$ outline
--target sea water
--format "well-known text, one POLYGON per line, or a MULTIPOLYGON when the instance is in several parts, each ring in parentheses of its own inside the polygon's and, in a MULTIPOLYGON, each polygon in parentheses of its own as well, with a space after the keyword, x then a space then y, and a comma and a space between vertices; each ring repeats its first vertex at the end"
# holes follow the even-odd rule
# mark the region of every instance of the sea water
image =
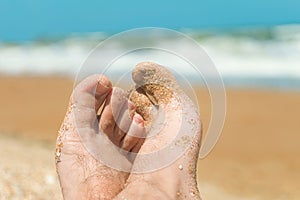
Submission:
MULTIPOLYGON (((231 30, 211 30, 207 31, 187 30, 183 30, 184 33, 198 42, 207 53, 213 61, 227 87, 267 88, 300 90, 300 25, 289 25, 264 28, 239 29, 231 30)), ((57 38, 42 38, 27 42, 11 43, 0 41, 0 75, 19 75, 42 76, 54 75, 74 77, 91 51, 102 41, 111 35, 103 33, 87 33, 85 34, 73 34, 65 37, 57 38)), ((169 60, 169 64, 179 73, 187 77, 190 82, 197 83, 204 83, 187 68, 183 67, 180 61, 174 59, 173 62, 169 60)), ((167 43, 175 52, 177 48, 184 48, 186 52, 192 55, 197 56, 195 51, 186 43, 176 40, 156 41, 153 43, 167 43)), ((138 59, 133 55, 129 55, 117 64, 124 66, 115 69, 111 72, 118 76, 123 72, 117 69, 131 69, 132 61, 138 59)), ((124 48, 124 44, 115 44, 113 49, 107 49, 108 54, 117 49, 124 48)), ((141 38, 136 37, 127 42, 134 42, 138 43, 141 38)), ((152 53, 162 57, 159 52, 151 52, 152 53)))

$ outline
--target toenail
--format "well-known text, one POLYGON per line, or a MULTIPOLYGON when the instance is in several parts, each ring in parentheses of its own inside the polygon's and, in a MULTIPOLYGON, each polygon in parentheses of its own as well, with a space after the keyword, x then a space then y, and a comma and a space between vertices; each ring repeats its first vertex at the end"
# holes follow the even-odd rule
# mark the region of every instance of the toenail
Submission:
POLYGON ((100 75, 98 79, 98 84, 100 84, 105 87, 108 88, 112 87, 111 86, 111 82, 103 75, 100 75))
POLYGON ((135 71, 133 71, 132 75, 133 79, 136 83, 141 84, 143 80, 143 76, 144 77, 142 72, 137 70, 135 71))
POLYGON ((133 110, 137 107, 130 101, 128 101, 128 108, 131 110, 133 110))
POLYGON ((143 125, 143 121, 144 122, 141 116, 136 114, 136 116, 135 114, 133 118, 136 123, 140 125, 143 125))

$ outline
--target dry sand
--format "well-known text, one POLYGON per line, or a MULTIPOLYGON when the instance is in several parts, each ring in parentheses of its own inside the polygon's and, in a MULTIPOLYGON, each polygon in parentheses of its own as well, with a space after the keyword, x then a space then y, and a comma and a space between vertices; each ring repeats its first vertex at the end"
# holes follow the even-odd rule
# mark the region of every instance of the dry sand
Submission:
MULTIPOLYGON (((239 200, 270 199, 300 199, 300 162, 299 158, 300 152, 300 125, 299 121, 300 109, 300 93, 268 91, 240 90, 229 89, 227 93, 227 117, 223 133, 218 143, 211 154, 205 160, 200 160, 198 171, 199 187, 204 199, 216 200, 221 199, 239 200)), ((63 118, 74 81, 61 78, 9 78, 1 77, 0 82, 1 97, 0 102, 0 199, 61 199, 59 188, 54 166, 54 144, 56 133, 63 118)), ((205 90, 198 89, 198 97, 200 101, 201 113, 204 124, 204 132, 207 128, 210 116, 209 96, 205 90)))

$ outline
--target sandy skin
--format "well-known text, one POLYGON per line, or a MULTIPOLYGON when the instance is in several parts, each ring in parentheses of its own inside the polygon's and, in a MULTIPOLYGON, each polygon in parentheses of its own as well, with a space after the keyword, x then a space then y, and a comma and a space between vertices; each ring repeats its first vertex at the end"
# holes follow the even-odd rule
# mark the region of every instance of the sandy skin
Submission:
MULTIPOLYGON (((201 125, 199 116, 196 109, 190 100, 179 87, 171 74, 165 68, 154 63, 145 62, 137 65, 133 72, 133 79, 136 85, 129 95, 130 102, 126 98, 122 90, 113 88, 107 78, 103 76, 95 75, 87 78, 76 87, 72 95, 68 111, 58 136, 56 154, 57 171, 59 176, 64 199, 159 199, 200 199, 196 179, 196 166, 201 137, 201 125), (178 159, 166 166, 150 173, 133 173, 137 169, 141 170, 144 163, 142 155, 161 149, 172 140, 180 128, 182 121, 181 115, 189 121, 192 128, 183 139, 190 145, 178 159), (90 154, 83 143, 78 133, 83 131, 91 141, 99 128, 111 143, 128 153, 117 151, 109 152, 121 159, 122 164, 130 166, 133 172, 127 173, 110 168, 90 154), (157 107, 164 109, 166 125, 155 136, 144 139, 142 136, 146 133, 146 129, 153 125, 153 113, 157 107), (104 107, 98 119, 95 114, 104 103, 104 107), (132 157, 130 152, 136 152, 137 156, 132 157), (117 108, 117 112, 113 110, 117 108)), ((180 151, 182 141, 182 137, 175 141, 174 149, 180 151)))

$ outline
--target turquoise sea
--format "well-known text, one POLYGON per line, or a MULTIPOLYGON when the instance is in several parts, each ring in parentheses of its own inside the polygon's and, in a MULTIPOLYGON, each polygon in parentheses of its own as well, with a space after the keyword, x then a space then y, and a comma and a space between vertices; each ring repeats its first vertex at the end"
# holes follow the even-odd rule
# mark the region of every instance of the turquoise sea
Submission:
MULTIPOLYGON (((300 90, 300 25, 287 25, 258 28, 247 28, 199 31, 191 29, 180 30, 191 37, 200 44, 214 62, 227 87, 234 87, 267 88, 300 90)), ((82 64, 89 54, 91 50, 111 34, 101 32, 73 34, 62 37, 45 37, 27 42, 20 42, 16 43, 8 42, 0 42, 0 74, 3 76, 27 75, 32 76, 50 76, 48 75, 75 77, 82 64)), ((175 60, 173 62, 169 60, 167 65, 172 65, 180 75, 182 74, 192 82, 201 82, 201 80, 175 60)), ((186 50, 191 55, 196 54, 191 47, 187 44, 181 41, 171 39, 166 41, 155 40, 156 43, 168 43, 174 49, 178 48, 186 50)), ((134 60, 136 60, 135 55, 129 55, 122 60, 119 69, 130 68, 134 60)), ((106 49, 108 54, 115 50, 119 50, 127 47, 116 43, 112 49, 106 49)), ((116 68, 113 72, 117 77, 121 72, 116 68)), ((137 38, 127 42, 134 42, 138 43, 141 38, 137 38)))

